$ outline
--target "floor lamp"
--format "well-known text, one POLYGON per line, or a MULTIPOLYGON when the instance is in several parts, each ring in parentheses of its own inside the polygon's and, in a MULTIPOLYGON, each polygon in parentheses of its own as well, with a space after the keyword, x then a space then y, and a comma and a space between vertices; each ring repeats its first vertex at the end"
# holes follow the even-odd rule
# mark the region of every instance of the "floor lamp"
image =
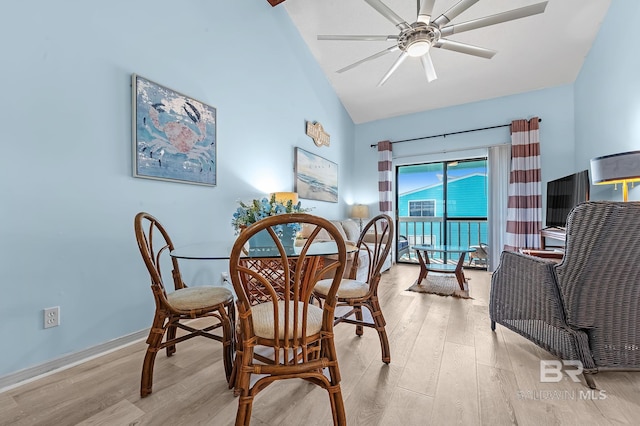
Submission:
POLYGON ((622 184, 624 202, 628 202, 628 184, 636 182, 640 182, 640 151, 633 151, 628 152, 603 156, 591 159, 591 169, 592 183, 597 185, 604 184, 622 184))
POLYGON ((358 219, 359 221, 360 230, 362 233, 363 225, 363 219, 365 219, 369 217, 369 210, 367 205, 357 204, 352 207, 351 214, 351 218, 358 219))

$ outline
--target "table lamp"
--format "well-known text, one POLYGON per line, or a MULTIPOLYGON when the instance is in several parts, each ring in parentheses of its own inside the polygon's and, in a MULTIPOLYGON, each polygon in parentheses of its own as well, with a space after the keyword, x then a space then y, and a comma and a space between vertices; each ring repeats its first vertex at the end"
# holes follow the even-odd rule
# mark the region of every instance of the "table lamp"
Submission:
POLYGON ((362 231, 363 225, 363 219, 365 219, 369 217, 369 210, 367 205, 357 204, 353 206, 352 205, 351 214, 351 218, 358 219, 359 221, 360 231, 362 231))
POLYGON ((275 196, 275 201, 281 203, 286 206, 289 200, 290 201, 291 201, 294 206, 298 203, 298 194, 295 192, 275 192, 271 194, 271 196, 275 196))
POLYGON ((604 184, 615 184, 617 190, 617 183, 622 184, 624 202, 628 202, 628 183, 632 183, 632 188, 634 182, 640 182, 640 151, 631 151, 628 152, 603 156, 591 159, 591 169, 592 183, 597 185, 604 184))

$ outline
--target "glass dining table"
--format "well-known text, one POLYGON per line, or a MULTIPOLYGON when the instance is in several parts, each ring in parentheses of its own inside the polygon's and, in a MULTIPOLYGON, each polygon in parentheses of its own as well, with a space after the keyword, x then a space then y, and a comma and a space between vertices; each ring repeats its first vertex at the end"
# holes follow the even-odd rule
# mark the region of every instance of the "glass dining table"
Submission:
MULTIPOLYGON (((261 247, 254 248, 246 246, 242 256, 252 268, 265 269, 269 270, 275 285, 281 290, 284 289, 285 271, 282 267, 282 259, 278 250, 275 246, 261 247)), ((176 247, 170 253, 171 257, 178 259, 214 261, 219 260, 229 260, 233 246, 230 242, 211 241, 176 247)), ((338 253, 338 244, 334 241, 324 241, 310 244, 304 258, 305 260, 302 266, 306 272, 304 277, 310 277, 323 267, 324 263, 334 261, 333 257, 338 253)), ((292 267, 296 262, 304 247, 294 246, 285 247, 285 253, 292 267)), ((261 303, 267 299, 267 295, 262 293, 260 289, 246 288, 252 303, 261 303)), ((347 254, 352 253, 358 250, 356 245, 346 244, 347 254)), ((305 281, 301 284, 305 287, 310 284, 305 281)))
MULTIPOLYGON (((187 245, 174 248, 170 253, 171 257, 179 259, 204 260, 229 260, 232 248, 232 244, 228 242, 214 241, 187 245)), ((330 256, 338 253, 338 247, 336 241, 327 241, 310 244, 306 256, 330 256)), ((247 247, 243 256, 249 259, 274 258, 279 256, 279 252, 275 247, 263 247, 251 248, 247 247)), ((287 257, 297 257, 303 248, 302 246, 285 247, 287 257)), ((357 247, 347 243, 347 253, 351 253, 357 251, 357 247)))

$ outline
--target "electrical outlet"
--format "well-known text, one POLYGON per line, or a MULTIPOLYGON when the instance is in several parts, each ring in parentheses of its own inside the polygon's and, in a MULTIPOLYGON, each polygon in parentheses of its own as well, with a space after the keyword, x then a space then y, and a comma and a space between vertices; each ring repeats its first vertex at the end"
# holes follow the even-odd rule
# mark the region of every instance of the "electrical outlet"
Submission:
POLYGON ((60 325, 60 306, 48 308, 44 308, 44 328, 48 328, 55 327, 60 325))
POLYGON ((229 282, 229 274, 226 272, 222 272, 221 275, 222 281, 225 282, 229 282))

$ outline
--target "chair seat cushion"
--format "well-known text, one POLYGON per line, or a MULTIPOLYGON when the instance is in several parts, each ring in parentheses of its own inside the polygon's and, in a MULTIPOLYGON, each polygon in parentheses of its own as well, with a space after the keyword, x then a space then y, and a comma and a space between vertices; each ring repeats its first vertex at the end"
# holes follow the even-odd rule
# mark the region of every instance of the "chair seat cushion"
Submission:
MULTIPOLYGON (((343 279, 340 283, 337 293, 337 297, 342 298, 357 298, 365 296, 369 290, 369 285, 365 282, 349 279, 343 279)), ((331 286, 333 279, 325 279, 317 282, 314 290, 320 294, 327 295, 331 286)))
MULTIPOLYGON (((251 308, 254 332, 259 337, 269 339, 274 339, 274 305, 271 301, 255 305, 251 308)), ((323 309, 313 305, 308 305, 306 336, 316 334, 321 331, 323 315, 323 309)), ((278 339, 285 339, 285 332, 284 328, 285 320, 284 315, 285 301, 278 301, 278 339)), ((299 305, 297 338, 302 337, 303 302, 297 302, 299 305)), ((295 302, 291 301, 289 303, 290 314, 289 321, 289 332, 292 338, 293 330, 293 311, 295 302)))
POLYGON ((187 311, 208 308, 234 299, 231 291, 225 287, 213 286, 198 286, 196 287, 190 287, 177 290, 171 293, 167 294, 167 299, 169 303, 174 309, 187 311))

